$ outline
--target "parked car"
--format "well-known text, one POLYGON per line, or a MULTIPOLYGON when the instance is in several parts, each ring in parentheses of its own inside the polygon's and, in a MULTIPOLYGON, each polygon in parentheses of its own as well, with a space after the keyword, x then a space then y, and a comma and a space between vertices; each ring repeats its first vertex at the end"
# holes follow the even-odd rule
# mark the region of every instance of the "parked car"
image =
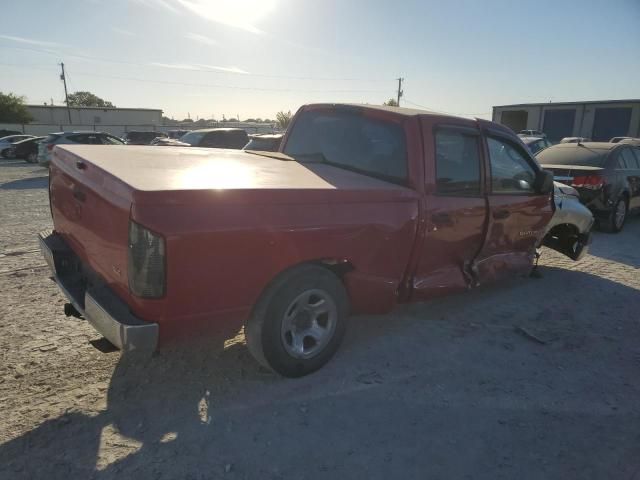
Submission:
POLYGON ((244 322, 248 348, 258 361, 284 376, 303 376, 321 367, 334 355, 345 332, 348 313, 386 313, 399 303, 420 301, 453 292, 461 292, 511 275, 528 274, 554 211, 552 174, 542 169, 513 131, 494 122, 445 116, 417 110, 359 105, 316 104, 302 107, 294 117, 279 152, 186 149, 179 155, 169 148, 65 145, 55 149, 50 170, 50 194, 54 231, 40 234, 40 246, 56 280, 70 300, 65 313, 84 317, 113 344, 124 351, 151 351, 200 325, 237 330, 244 322), (485 183, 483 172, 492 172, 485 183))
POLYGON ((536 155, 540 151, 553 145, 546 137, 530 136, 525 136, 519 135, 522 142, 528 147, 532 154, 536 155))
POLYGON ((7 129, 0 129, 0 138, 7 137, 5 136, 20 135, 24 133, 19 131, 7 129))
POLYGON ((19 141, 13 144, 13 149, 12 156, 15 158, 19 158, 25 160, 30 163, 37 163, 38 147, 39 142, 47 137, 41 136, 26 139, 19 141))
POLYGON ((622 139, 619 143, 624 144, 628 144, 638 146, 640 146, 640 138, 624 138, 626 139, 622 139))
POLYGON ((561 139, 559 143, 580 143, 589 142, 592 140, 591 139, 584 137, 565 137, 561 139))
POLYGON ((46 166, 50 164, 52 150, 56 145, 75 144, 108 145, 124 145, 123 140, 115 136, 105 132, 85 131, 74 131, 70 132, 60 132, 50 134, 38 144, 38 163, 46 166))
POLYGON ((243 148, 243 150, 270 151, 274 152, 278 150, 284 134, 256 134, 254 135, 249 135, 250 140, 243 148))
POLYGON ((594 221, 593 213, 580 202, 578 190, 567 185, 554 181, 554 200, 556 207, 551 221, 547 224, 542 244, 561 252, 576 261, 582 259, 586 254, 592 237, 591 232, 594 221))
POLYGON ((125 133, 124 138, 124 142, 129 145, 148 145, 156 138, 167 138, 167 134, 163 132, 147 131, 130 131, 125 133))
POLYGON ((248 143, 249 137, 245 130, 237 128, 213 128, 205 129, 193 130, 184 135, 178 140, 167 142, 163 142, 163 144, 175 146, 187 146, 232 149, 242 149, 248 143))
POLYGON ((556 180, 571 186, 579 192, 581 201, 592 211, 601 229, 615 233, 621 231, 629 212, 640 208, 640 149, 635 146, 622 143, 598 142, 587 142, 578 144, 558 144, 539 153, 537 158, 544 168, 553 171, 556 180))
POLYGON ((20 134, 18 135, 11 135, 0 138, 0 155, 5 158, 11 158, 13 155, 13 148, 15 143, 29 138, 33 138, 33 135, 28 135, 20 134))
POLYGON ((545 133, 541 131, 532 129, 527 129, 519 131, 519 135, 535 137, 546 137, 545 133))
POLYGON ((190 131, 191 130, 169 130, 168 133, 168 138, 173 139, 178 139, 190 131))

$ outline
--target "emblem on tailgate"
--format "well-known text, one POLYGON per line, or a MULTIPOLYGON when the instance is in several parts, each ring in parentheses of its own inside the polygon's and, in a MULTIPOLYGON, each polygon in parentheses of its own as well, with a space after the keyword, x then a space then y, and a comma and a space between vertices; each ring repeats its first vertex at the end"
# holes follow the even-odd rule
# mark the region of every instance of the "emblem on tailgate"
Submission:
POLYGON ((119 277, 121 276, 121 270, 118 266, 114 265, 112 265, 112 269, 115 274, 119 277))

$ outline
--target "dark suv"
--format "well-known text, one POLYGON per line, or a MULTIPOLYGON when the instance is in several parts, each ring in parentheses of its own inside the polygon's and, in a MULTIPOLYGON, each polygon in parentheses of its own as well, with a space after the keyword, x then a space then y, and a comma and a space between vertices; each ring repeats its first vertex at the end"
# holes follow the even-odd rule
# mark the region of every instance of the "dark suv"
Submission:
POLYGON ((148 131, 130 131, 125 133, 124 139, 126 144, 131 145, 147 145, 151 144, 152 140, 159 137, 166 138, 167 134, 162 132, 148 131))
POLYGON ((170 142, 165 144, 169 145, 187 146, 200 147, 234 149, 242 149, 248 143, 249 139, 247 132, 245 130, 236 128, 213 128, 209 129, 203 129, 190 131, 181 137, 179 141, 170 142))
POLYGON ((579 192, 581 201, 592 211, 602 230, 616 233, 621 230, 630 211, 640 209, 640 147, 622 143, 586 142, 558 144, 542 151, 535 157, 545 169, 553 171, 555 180, 572 186, 579 192))

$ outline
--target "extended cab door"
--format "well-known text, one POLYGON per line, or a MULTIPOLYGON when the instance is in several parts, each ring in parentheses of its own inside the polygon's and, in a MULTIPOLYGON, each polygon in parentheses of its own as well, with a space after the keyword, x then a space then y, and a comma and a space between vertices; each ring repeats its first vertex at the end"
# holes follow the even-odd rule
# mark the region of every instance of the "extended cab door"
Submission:
POLYGON ((422 119, 423 127, 426 190, 424 217, 426 224, 424 236, 417 248, 418 259, 413 278, 412 299, 424 299, 466 289, 473 282, 469 273, 471 264, 483 245, 487 220, 487 204, 483 170, 481 134, 475 122, 453 119, 451 124, 435 124, 429 119, 422 119))
POLYGON ((535 188, 537 172, 541 169, 527 150, 520 142, 503 132, 485 131, 485 155, 487 159, 487 180, 485 186, 488 192, 489 214, 486 240, 474 266, 475 275, 480 283, 485 283, 510 274, 528 272, 535 257, 536 246, 544 234, 545 227, 553 215, 554 209, 552 193, 541 194, 536 192, 535 188))

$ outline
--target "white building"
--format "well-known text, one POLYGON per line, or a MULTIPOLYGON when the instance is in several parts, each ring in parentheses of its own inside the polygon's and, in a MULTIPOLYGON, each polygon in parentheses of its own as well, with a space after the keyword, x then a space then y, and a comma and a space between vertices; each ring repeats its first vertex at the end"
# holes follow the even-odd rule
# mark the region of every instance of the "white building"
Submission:
POLYGON ((96 129, 100 125, 152 126, 162 125, 162 110, 157 109, 124 108, 72 107, 68 110, 66 106, 27 105, 27 109, 34 119, 29 123, 33 124, 66 125, 96 125, 96 129), (69 111, 71 116, 71 121, 69 121, 69 111))
POLYGON ((594 101, 551 103, 520 104, 497 106, 493 107, 493 120, 511 128, 516 132, 527 129, 543 131, 551 141, 557 142, 564 137, 576 136, 589 138, 595 141, 607 141, 616 136, 623 136, 640 137, 640 99, 624 100, 594 101))

